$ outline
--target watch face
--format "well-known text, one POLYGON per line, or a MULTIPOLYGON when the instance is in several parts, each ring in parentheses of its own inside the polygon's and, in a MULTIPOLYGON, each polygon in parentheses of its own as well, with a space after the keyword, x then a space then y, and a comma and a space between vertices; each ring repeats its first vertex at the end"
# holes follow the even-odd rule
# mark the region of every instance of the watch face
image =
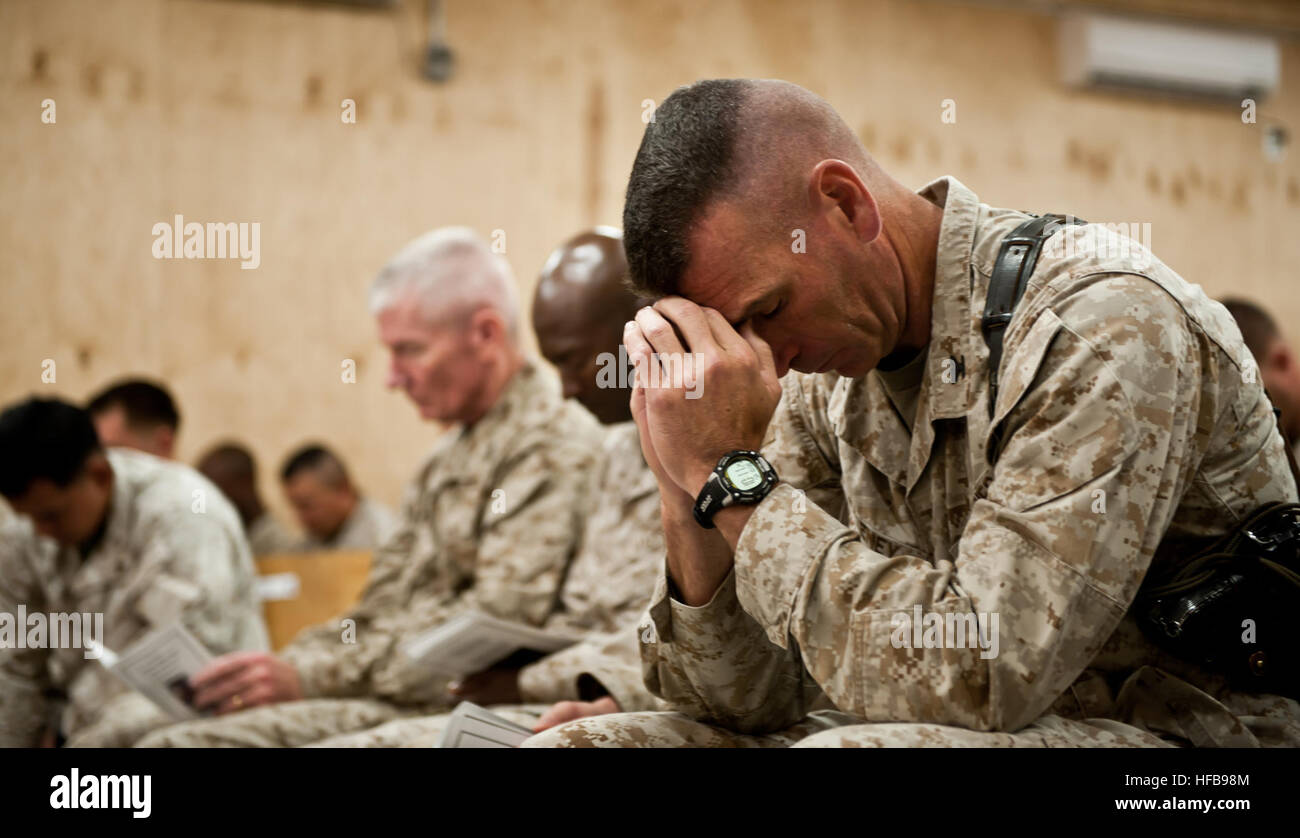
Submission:
POLYGON ((755 489, 763 483, 763 477, 755 463, 747 459, 738 459, 727 466, 724 473, 729 483, 736 489, 740 491, 749 491, 755 489))

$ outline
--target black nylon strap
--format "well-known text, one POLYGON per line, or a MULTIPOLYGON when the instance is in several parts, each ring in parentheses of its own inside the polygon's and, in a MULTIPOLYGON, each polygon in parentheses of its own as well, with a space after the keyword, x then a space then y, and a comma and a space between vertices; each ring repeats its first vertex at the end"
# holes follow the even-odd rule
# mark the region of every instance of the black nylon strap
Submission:
POLYGON ((1065 224, 1086 224, 1082 219, 1054 214, 1032 217, 1020 225, 1003 240, 990 280, 981 326, 989 352, 988 368, 990 388, 989 413, 992 418, 997 397, 999 380, 998 372, 1003 352, 1003 339, 1014 310, 1024 293, 1028 280, 1034 269, 1044 242, 1065 224))

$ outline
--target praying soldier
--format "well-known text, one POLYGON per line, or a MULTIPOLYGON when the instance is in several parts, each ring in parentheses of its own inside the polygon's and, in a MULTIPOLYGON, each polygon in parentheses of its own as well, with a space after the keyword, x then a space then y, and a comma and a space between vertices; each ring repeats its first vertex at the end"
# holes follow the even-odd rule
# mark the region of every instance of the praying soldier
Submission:
POLYGON ((1250 746, 1300 743, 1300 707, 1294 699, 1233 689, 1223 675, 1163 651, 1142 633, 1132 606, 1146 578, 1163 578, 1262 504, 1298 499, 1277 424, 1240 333, 1225 310, 1137 244, 1098 225, 1063 223, 1044 244, 1016 307, 992 312, 1003 362, 992 367, 983 322, 991 275, 1004 239, 1030 217, 987 205, 952 176, 912 192, 883 170, 830 105, 797 85, 777 81, 713 80, 678 89, 655 110, 632 169, 624 209, 625 246, 634 283, 659 299, 629 322, 624 342, 639 371, 632 409, 663 500, 667 560, 640 636, 647 686, 677 712, 616 714, 577 720, 537 735, 527 745, 1083 746, 1250 746), (941 622, 970 617, 999 635, 917 645, 898 627, 918 611, 941 622), (685 351, 701 355, 698 380, 646 386, 648 365, 685 351))

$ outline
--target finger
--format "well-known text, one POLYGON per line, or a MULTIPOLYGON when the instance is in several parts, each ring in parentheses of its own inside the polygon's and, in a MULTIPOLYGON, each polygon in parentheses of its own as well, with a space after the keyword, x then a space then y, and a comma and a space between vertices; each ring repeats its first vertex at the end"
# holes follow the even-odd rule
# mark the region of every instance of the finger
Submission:
POLYGON ((631 394, 629 404, 633 420, 637 424, 638 430, 642 435, 643 442, 646 428, 645 423, 645 415, 646 405, 644 388, 640 386, 634 386, 631 390, 631 394))
POLYGON ((250 666, 237 675, 233 675, 211 685, 195 694, 194 702, 197 707, 204 708, 215 706, 222 707, 230 703, 237 695, 242 700, 232 709, 239 709, 247 700, 245 694, 265 679, 260 668, 250 666))
POLYGON ((743 352, 748 345, 745 340, 722 314, 715 309, 709 308, 703 308, 703 314, 711 330, 716 342, 724 352, 730 353, 743 352))
POLYGON ((679 339, 673 324, 662 314, 653 308, 648 307, 642 309, 637 312, 635 319, 645 338, 656 353, 680 356, 685 354, 685 349, 679 339))
MULTIPOLYGON (((643 362, 647 362, 654 351, 641 329, 640 325, 635 321, 628 321, 625 325, 623 339, 623 343, 630 358, 639 374, 643 362)), ((639 388, 643 385, 638 377, 634 384, 634 390, 639 388)))
POLYGON ((740 335, 752 348, 759 362, 760 370, 765 377, 777 378, 773 354, 769 344, 756 334, 750 322, 742 324, 740 335))
POLYGON ((684 298, 671 296, 659 299, 652 309, 662 315, 677 327, 692 352, 705 353, 717 348, 718 343, 703 309, 696 304, 684 298))
POLYGON ((561 701, 545 711, 534 726, 533 731, 539 733, 551 727, 580 717, 581 715, 576 702, 568 701, 561 701))
POLYGON ((266 653, 246 651, 226 654, 215 659, 197 671, 190 679, 190 685, 197 690, 208 684, 216 682, 242 670, 251 663, 262 658, 266 653))
POLYGON ((226 715, 270 703, 273 696, 273 691, 269 684, 262 682, 254 682, 245 686, 237 692, 221 702, 216 711, 218 715, 226 715))
POLYGON ((259 684, 256 679, 248 679, 237 683, 230 684, 228 694, 221 696, 215 700, 201 704, 195 703, 201 708, 215 706, 217 715, 223 715, 248 709, 264 701, 258 698, 269 694, 264 685, 259 684))
POLYGON ((256 663, 250 662, 244 662, 239 668, 224 670, 220 677, 208 678, 194 686, 194 702, 196 706, 205 707, 214 705, 230 694, 236 685, 242 682, 246 675, 256 663))
POLYGON ((624 334, 624 345, 634 366, 634 391, 641 391, 643 399, 645 389, 651 381, 657 380, 659 370, 651 372, 650 365, 656 363, 654 355, 655 351, 638 323, 630 320, 624 334))

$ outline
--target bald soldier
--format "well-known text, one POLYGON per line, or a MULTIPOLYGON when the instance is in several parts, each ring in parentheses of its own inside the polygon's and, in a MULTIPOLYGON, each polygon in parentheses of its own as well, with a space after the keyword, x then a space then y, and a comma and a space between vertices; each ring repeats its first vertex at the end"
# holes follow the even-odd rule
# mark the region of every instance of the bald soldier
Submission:
POLYGON ((69 745, 121 746, 168 719, 146 698, 130 689, 91 655, 90 639, 118 653, 151 631, 181 623, 213 654, 268 648, 267 636, 254 590, 254 570, 236 513, 208 481, 186 466, 127 449, 102 448, 87 411, 55 399, 29 399, 0 413, 0 490, 20 516, 0 527, 0 615, 28 614, 27 625, 9 626, 31 637, 32 615, 43 615, 53 632, 53 615, 91 615, 71 642, 41 632, 39 643, 0 642, 0 746, 35 746, 48 722, 69 745))
POLYGON ((1045 245, 1004 334, 999 384, 993 391, 981 323, 993 265, 1003 239, 1028 217, 988 206, 951 176, 912 193, 881 169, 830 105, 796 85, 775 81, 717 80, 678 89, 662 104, 647 128, 630 177, 624 213, 625 243, 634 282, 660 299, 630 323, 624 341, 642 373, 654 353, 701 353, 700 380, 637 387, 633 408, 662 499, 669 558, 641 634, 646 683, 679 712, 613 715, 575 721, 537 736, 532 745, 785 745, 830 746, 1271 745, 1300 743, 1300 706, 1290 699, 1231 691, 1220 676, 1162 653, 1141 635, 1131 607, 1146 576, 1160 577, 1264 502, 1297 500, 1270 404, 1254 377, 1254 364, 1227 312, 1137 244, 1092 225, 1065 225, 1045 245), (960 622, 980 628, 964 637, 932 629, 960 622), (701 398, 685 399, 685 385, 699 386, 701 398))
MULTIPOLYGON (((623 324, 638 309, 638 300, 625 286, 627 268, 619 232, 601 227, 572 237, 551 254, 541 272, 533 303, 532 320, 542 354, 559 370, 564 394, 587 408, 608 429, 580 547, 561 592, 561 608, 545 622, 548 629, 589 635, 587 639, 522 668, 499 667, 471 675, 453 687, 454 697, 492 706, 495 713, 541 730, 562 721, 621 710, 656 709, 657 703, 644 687, 635 630, 662 564, 663 545, 656 480, 642 458, 636 425, 631 420, 628 388, 616 386, 623 379, 613 367, 626 357, 619 352, 623 324)), ((442 714, 432 717, 397 720, 365 732, 322 741, 325 747, 429 747, 437 744, 448 717, 442 714)))
POLYGON ((199 459, 197 469, 216 485, 237 510, 254 556, 291 552, 298 542, 275 518, 266 507, 258 490, 256 465, 253 455, 243 444, 228 441, 212 448, 199 459))
POLYGON ((1229 298, 1221 301, 1239 326, 1246 344, 1258 364, 1261 382, 1276 408, 1280 411, 1280 427, 1286 442, 1296 450, 1300 450, 1300 359, 1281 333, 1275 321, 1263 308, 1249 301, 1237 298, 1229 298))
POLYGON ((414 664, 400 649, 408 640, 467 610, 542 626, 557 608, 560 588, 589 504, 587 493, 601 439, 598 426, 582 408, 566 402, 519 347, 515 283, 507 263, 467 228, 443 228, 416 239, 392 259, 372 284, 369 304, 391 358, 388 385, 403 390, 424 419, 452 424, 417 473, 403 508, 400 530, 375 553, 370 579, 359 604, 339 619, 307 629, 279 654, 222 657, 192 679, 198 705, 212 707, 222 718, 186 723, 146 736, 141 746, 300 746, 411 715, 426 715, 448 707, 447 683, 414 664))

